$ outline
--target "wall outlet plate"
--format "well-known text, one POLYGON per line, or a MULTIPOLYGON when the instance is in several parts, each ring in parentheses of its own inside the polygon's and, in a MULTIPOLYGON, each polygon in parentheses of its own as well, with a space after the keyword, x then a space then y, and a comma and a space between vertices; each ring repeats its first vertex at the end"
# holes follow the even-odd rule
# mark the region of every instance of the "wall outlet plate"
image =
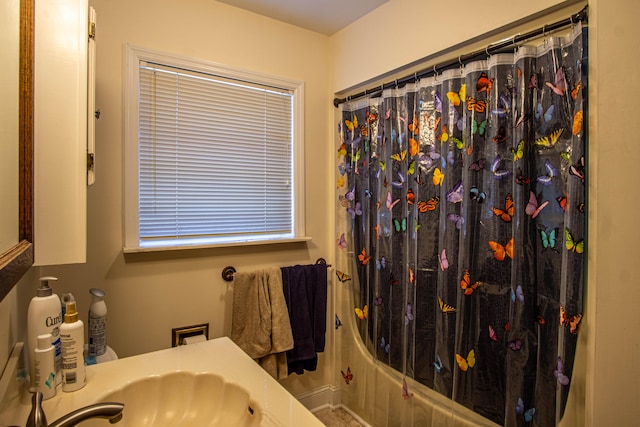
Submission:
POLYGON ((172 331, 172 348, 183 344, 184 338, 194 336, 200 335, 204 335, 207 340, 209 339, 209 323, 204 323, 206 324, 201 324, 181 327, 173 328, 172 331))

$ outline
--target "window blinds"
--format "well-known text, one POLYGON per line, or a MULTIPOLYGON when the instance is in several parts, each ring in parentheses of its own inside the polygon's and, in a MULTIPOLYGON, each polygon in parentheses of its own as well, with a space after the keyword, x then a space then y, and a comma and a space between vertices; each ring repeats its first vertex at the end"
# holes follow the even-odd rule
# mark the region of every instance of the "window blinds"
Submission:
POLYGON ((156 241, 240 241, 281 236, 285 237, 294 235, 293 175, 293 95, 290 91, 141 61, 139 71, 139 235, 141 246, 156 241))

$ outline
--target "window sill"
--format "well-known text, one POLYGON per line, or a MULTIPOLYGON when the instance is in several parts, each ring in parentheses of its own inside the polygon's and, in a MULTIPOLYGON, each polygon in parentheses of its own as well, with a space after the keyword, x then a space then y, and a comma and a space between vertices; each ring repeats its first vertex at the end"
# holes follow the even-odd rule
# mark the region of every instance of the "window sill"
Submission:
POLYGON ((298 243, 311 241, 312 237, 306 236, 293 238, 274 240, 258 240, 208 244, 199 244, 175 246, 149 247, 123 247, 123 253, 144 253, 159 252, 178 251, 200 249, 214 248, 237 247, 280 244, 287 243, 298 243))

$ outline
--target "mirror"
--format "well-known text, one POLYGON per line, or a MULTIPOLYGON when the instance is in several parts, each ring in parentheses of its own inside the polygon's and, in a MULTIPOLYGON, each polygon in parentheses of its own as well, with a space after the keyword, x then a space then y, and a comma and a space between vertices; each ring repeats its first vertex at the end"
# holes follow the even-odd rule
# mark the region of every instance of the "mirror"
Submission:
POLYGON ((0 4, 0 36, 3 51, 0 63, 0 103, 0 184, 0 200, 2 200, 2 209, 0 209, 0 254, 15 245, 18 241, 18 212, 18 173, 19 107, 19 5, 17 1, 7 1, 0 4))
MULTIPOLYGON (((2 203, 0 207, 3 211, 0 215, 0 231, 18 225, 17 233, 8 232, 8 237, 0 234, 0 279, 0 300, 3 299, 33 263, 33 110, 33 102, 34 24, 35 0, 11 0, 2 2, 8 4, 2 7, 2 13, 6 16, 11 16, 20 22, 10 23, 2 21, 12 32, 2 31, 0 43, 5 47, 11 40, 19 46, 15 48, 2 49, 2 62, 11 63, 12 59, 3 57, 13 52, 13 76, 6 77, 17 86, 18 100, 17 105, 2 106, 2 111, 12 110, 9 117, 14 117, 15 124, 2 122, 2 128, 18 130, 2 132, 2 137, 13 134, 10 141, 4 141, 0 143, 1 156, 14 158, 18 153, 18 167, 16 171, 17 176, 8 178, 15 188, 1 189, 2 203), (10 211, 15 211, 16 205, 10 200, 17 195, 18 200, 17 205, 17 217, 10 211), (5 146, 10 156, 5 156, 5 146), (19 8, 18 14, 11 12, 19 8), (17 109, 17 114, 12 109, 17 109)), ((9 93, 15 93, 15 89, 9 88, 9 93)), ((6 83, 3 75, 2 84, 6 83)), ((5 185, 4 178, 0 184, 5 185)), ((0 102, 5 103, 4 97, 0 102)))

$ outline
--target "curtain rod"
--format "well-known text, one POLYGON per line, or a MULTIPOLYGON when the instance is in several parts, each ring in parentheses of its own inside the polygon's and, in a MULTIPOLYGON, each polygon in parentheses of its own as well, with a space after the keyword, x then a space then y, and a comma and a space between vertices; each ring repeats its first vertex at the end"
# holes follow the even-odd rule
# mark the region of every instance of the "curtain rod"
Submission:
POLYGON ((429 77, 441 71, 460 66, 483 57, 487 58, 491 54, 497 53, 516 44, 539 36, 582 21, 587 21, 588 16, 587 12, 588 4, 582 10, 568 18, 549 24, 521 35, 519 34, 512 37, 507 40, 491 45, 485 49, 476 51, 462 55, 455 59, 434 66, 430 69, 424 70, 384 84, 369 90, 365 90, 356 94, 343 98, 334 98, 333 104, 336 108, 342 103, 363 97, 368 95, 374 97, 380 94, 385 89, 403 86, 408 83, 412 83, 422 78, 429 77))

